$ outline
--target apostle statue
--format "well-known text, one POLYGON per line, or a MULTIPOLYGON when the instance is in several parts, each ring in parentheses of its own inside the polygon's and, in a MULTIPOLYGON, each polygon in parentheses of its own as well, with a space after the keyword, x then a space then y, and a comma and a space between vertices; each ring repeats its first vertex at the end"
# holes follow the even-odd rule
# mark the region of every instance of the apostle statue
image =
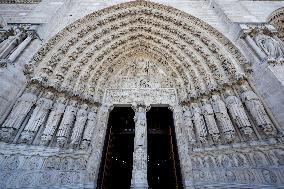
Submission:
POLYGON ((276 132, 276 130, 273 125, 263 106, 263 105, 259 98, 248 86, 244 85, 243 84, 240 88, 241 94, 241 98, 243 102, 244 102, 246 107, 256 122, 258 127, 260 127, 266 135, 274 135, 276 132))
POLYGON ((212 105, 216 118, 216 119, 219 124, 221 128, 223 133, 224 133, 224 137, 227 142, 232 142, 235 138, 235 131, 232 123, 227 111, 225 103, 221 99, 219 95, 215 94, 216 95, 212 95, 211 99, 212 101, 212 105))
POLYGON ((66 106, 65 103, 66 99, 63 97, 59 97, 56 101, 56 103, 54 104, 50 114, 49 115, 46 125, 41 137, 41 145, 46 145, 50 142, 52 138, 55 133, 55 131, 59 125, 59 123, 64 112, 66 106))
POLYGON ((74 148, 75 147, 80 143, 83 132, 87 119, 88 112, 87 111, 88 106, 85 104, 83 104, 81 108, 78 110, 76 118, 76 121, 74 125, 73 132, 72 132, 70 145, 74 148))
POLYGON ((62 148, 66 145, 68 138, 69 137, 71 128, 72 128, 76 117, 77 107, 76 108, 77 103, 75 100, 71 100, 71 101, 67 107, 66 108, 60 125, 57 134, 57 143, 60 148, 62 148))
POLYGON ((207 141, 208 131, 207 131, 203 116, 202 117, 202 112, 197 103, 191 103, 191 110, 193 118, 193 122, 194 122, 197 134, 197 136, 201 143, 206 143, 207 141))
POLYGON ((33 138, 34 138, 36 133, 38 130, 44 123, 48 115, 49 111, 52 108, 53 102, 52 98, 54 93, 48 92, 45 94, 37 101, 36 105, 37 105, 33 111, 33 112, 29 120, 22 133, 21 134, 20 141, 18 142, 24 143, 28 143, 32 142, 33 138))
POLYGON ((216 143, 220 141, 220 133, 217 125, 215 120, 214 113, 212 106, 208 103, 207 99, 203 99, 201 100, 202 106, 202 113, 204 116, 208 131, 214 142, 216 143))
POLYGON ((190 110, 188 106, 184 106, 183 108, 183 112, 184 126, 187 131, 187 133, 188 139, 190 144, 195 144, 196 142, 195 136, 194 129, 192 121, 192 116, 190 110))
POLYGON ((35 93, 35 87, 34 89, 32 85, 31 88, 27 88, 26 92, 17 100, 11 112, 6 120, 0 129, 0 139, 6 142, 11 142, 11 140, 20 128, 22 124, 32 107, 36 102, 37 98, 37 96, 35 93))
POLYGON ((225 92, 225 102, 233 121, 244 134, 249 137, 252 137, 253 133, 252 126, 247 115, 240 99, 234 95, 230 89, 227 89, 225 92))

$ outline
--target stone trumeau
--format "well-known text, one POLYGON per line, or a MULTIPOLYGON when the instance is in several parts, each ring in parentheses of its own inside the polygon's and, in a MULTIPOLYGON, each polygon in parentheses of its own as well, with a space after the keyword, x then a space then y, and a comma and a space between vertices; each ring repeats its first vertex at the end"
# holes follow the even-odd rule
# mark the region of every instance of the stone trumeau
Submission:
POLYGON ((105 146, 109 130, 109 119, 114 107, 132 107, 135 129, 131 176, 129 188, 150 188, 148 147, 152 145, 147 134, 148 130, 148 112, 158 107, 168 107, 173 119, 173 135, 177 148, 177 161, 180 168, 180 183, 183 188, 284 188, 284 149, 283 142, 284 120, 284 68, 283 17, 284 1, 220 0, 203 1, 199 0, 184 1, 180 0, 126 1, 60 0, 46 1, 5 0, 0 3, 0 188, 99 188, 101 167, 105 161, 105 146))

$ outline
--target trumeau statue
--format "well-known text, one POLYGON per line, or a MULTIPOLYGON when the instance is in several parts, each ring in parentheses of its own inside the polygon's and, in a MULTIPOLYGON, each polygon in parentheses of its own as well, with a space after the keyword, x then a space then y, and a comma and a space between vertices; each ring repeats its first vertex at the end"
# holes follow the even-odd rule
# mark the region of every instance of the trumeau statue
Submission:
POLYGON ((230 114, 232 118, 234 123, 238 126, 243 133, 248 136, 251 137, 253 133, 252 126, 247 115, 246 114, 245 110, 239 98, 233 95, 231 90, 227 89, 225 93, 225 102, 230 114))
POLYGON ((235 138, 235 131, 230 118, 227 112, 226 106, 224 102, 221 99, 219 95, 212 95, 212 105, 216 118, 216 119, 220 126, 224 135, 226 141, 228 142, 232 142, 235 138))
POLYGON ((41 143, 42 145, 46 145, 51 141, 52 137, 54 134, 56 129, 59 125, 60 120, 64 112, 66 105, 64 104, 66 100, 64 97, 60 97, 53 106, 52 110, 48 118, 45 129, 44 130, 41 137, 41 143))
POLYGON ((205 98, 201 100, 202 104, 202 113, 204 116, 205 120, 208 130, 209 133, 213 139, 214 142, 219 142, 220 140, 220 133, 217 125, 215 121, 214 114, 212 107, 205 98))
POLYGON ((85 104, 83 104, 81 109, 78 110, 76 118, 76 121, 74 125, 73 131, 71 136, 71 140, 70 144, 73 148, 79 145, 83 132, 85 124, 86 124, 87 118, 87 110, 88 106, 85 104))
POLYGON ((93 107, 88 114, 87 124, 86 125, 83 135, 82 142, 80 148, 83 149, 87 149, 90 144, 94 129, 95 129, 97 121, 97 107, 93 107))
POLYGON ((267 54, 269 60, 270 59, 284 59, 283 54, 284 56, 284 44, 280 41, 279 41, 268 35, 264 34, 263 30, 258 30, 258 34, 254 37, 254 39, 257 45, 267 54))
POLYGON ((189 107, 185 106, 183 109, 184 113, 183 111, 184 126, 187 131, 187 133, 188 139, 190 144, 194 144, 196 143, 195 132, 194 134, 194 129, 192 121, 192 117, 189 107))
POLYGON ((76 106, 77 102, 72 100, 68 106, 66 108, 60 125, 57 134, 57 142, 59 146, 59 147, 63 148, 67 142, 70 132, 71 129, 74 123, 75 117, 76 116, 77 108, 76 106))
POLYGON ((135 129, 136 133, 135 140, 135 145, 138 146, 146 146, 146 136, 145 136, 147 132, 146 129, 147 129, 146 126, 147 121, 146 118, 146 111, 144 107, 139 106, 137 112, 136 110, 134 119, 135 123, 135 129))
POLYGON ((38 104, 37 105, 32 114, 29 120, 22 133, 21 132, 20 142, 23 143, 27 143, 31 142, 34 136, 38 130, 44 123, 45 120, 48 115, 50 109, 51 109, 53 102, 51 99, 53 96, 54 95, 50 92, 47 92, 46 95, 38 100, 36 104, 38 104))
POLYGON ((139 183, 145 183, 147 186, 147 127, 146 112, 149 108, 149 107, 142 105, 143 106, 139 105, 135 106, 134 104, 133 108, 135 111, 134 122, 135 120, 135 133, 134 142, 133 163, 132 178, 131 182, 134 186, 139 183))
POLYGON ((191 110, 193 118, 193 122, 194 122, 197 134, 197 136, 201 143, 206 143, 207 141, 208 132, 206 128, 206 127, 202 114, 202 112, 197 103, 191 103, 191 110))
POLYGON ((11 141, 11 137, 16 134, 24 120, 34 104, 36 103, 37 97, 32 91, 30 91, 25 93, 17 100, 17 101, 12 110, 10 114, 2 126, 1 130, 0 131, 0 138, 3 140, 8 142, 11 141))
POLYGON ((242 100, 245 104, 250 113, 253 117, 255 120, 257 124, 257 126, 261 128, 265 134, 270 135, 272 135, 276 133, 276 131, 272 123, 263 106, 258 96, 251 90, 246 86, 244 85, 242 85, 240 89, 241 93, 241 98, 242 100))

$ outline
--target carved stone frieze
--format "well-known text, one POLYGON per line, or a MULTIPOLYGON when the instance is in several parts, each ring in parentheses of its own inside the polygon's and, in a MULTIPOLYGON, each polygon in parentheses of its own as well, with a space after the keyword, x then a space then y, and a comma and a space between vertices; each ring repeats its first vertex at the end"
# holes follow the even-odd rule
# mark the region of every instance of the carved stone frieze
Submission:
POLYGON ((143 102, 146 104, 164 104, 175 105, 177 102, 176 90, 171 88, 164 88, 152 89, 147 88, 143 89, 107 89, 105 94, 104 103, 107 104, 131 104, 134 102, 143 102))

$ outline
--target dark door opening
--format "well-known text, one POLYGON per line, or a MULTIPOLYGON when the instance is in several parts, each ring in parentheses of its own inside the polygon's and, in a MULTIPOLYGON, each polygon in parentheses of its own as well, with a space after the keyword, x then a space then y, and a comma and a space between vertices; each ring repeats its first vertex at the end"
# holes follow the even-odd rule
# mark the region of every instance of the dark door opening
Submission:
POLYGON ((181 175, 179 162, 176 143, 175 138, 174 126, 173 121, 173 114, 168 108, 164 107, 160 107, 158 108, 152 107, 148 113, 147 111, 148 143, 148 176, 148 180, 149 188, 154 189, 161 189, 159 188, 168 189, 177 189, 183 188, 181 180, 181 175))
POLYGON ((133 118, 134 116, 134 112, 131 108, 123 107, 115 107, 110 113, 105 141, 103 154, 100 167, 100 171, 98 180, 97 189, 119 189, 117 188, 125 189, 130 188, 131 183, 132 169, 133 160, 134 136, 134 130, 135 126, 133 118))

